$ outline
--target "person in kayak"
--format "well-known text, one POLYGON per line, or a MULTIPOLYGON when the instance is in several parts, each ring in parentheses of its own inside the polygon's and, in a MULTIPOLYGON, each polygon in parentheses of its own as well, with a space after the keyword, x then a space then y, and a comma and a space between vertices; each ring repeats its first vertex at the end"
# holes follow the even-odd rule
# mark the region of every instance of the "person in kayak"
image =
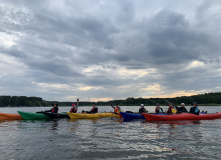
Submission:
POLYGON ((118 102, 116 105, 116 107, 114 107, 111 101, 111 106, 114 110, 114 113, 119 114, 117 113, 121 112, 121 109, 118 102))
POLYGON ((176 106, 175 108, 172 103, 169 103, 169 107, 167 113, 168 114, 176 114, 177 112, 176 106))
POLYGON ((98 108, 96 107, 96 103, 93 103, 93 107, 92 107, 91 111, 86 111, 82 110, 82 114, 83 113, 93 114, 98 112, 98 108))
POLYGON ((148 111, 144 108, 144 104, 141 104, 140 107, 138 114, 139 112, 139 114, 144 113, 148 113, 148 111))
POLYGON ((156 114, 161 113, 163 112, 163 109, 160 107, 159 103, 156 103, 155 113, 158 113, 156 114))
POLYGON ((56 103, 54 103, 52 104, 53 108, 49 110, 43 111, 44 112, 58 113, 59 107, 58 109, 58 104, 56 103))
POLYGON ((195 102, 194 101, 192 105, 194 106, 192 108, 191 106, 189 113, 190 113, 194 114, 199 115, 200 111, 198 107, 197 108, 198 104, 195 102))
POLYGON ((79 101, 79 97, 77 100, 77 104, 76 106, 74 102, 72 105, 74 107, 71 108, 70 113, 76 113, 78 108, 79 101))
POLYGON ((181 107, 178 108, 178 113, 188 113, 187 109, 185 107, 185 103, 181 103, 181 107))

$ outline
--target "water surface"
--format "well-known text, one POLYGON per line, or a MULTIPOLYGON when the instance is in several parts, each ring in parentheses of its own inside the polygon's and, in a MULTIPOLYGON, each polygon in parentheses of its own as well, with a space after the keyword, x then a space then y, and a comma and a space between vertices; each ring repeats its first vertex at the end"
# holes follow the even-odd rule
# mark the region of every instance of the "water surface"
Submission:
MULTIPOLYGON (((26 120, 0 121, 0 159, 47 159, 51 160, 62 159, 78 159, 82 160, 93 159, 99 160, 106 159, 114 160, 119 159, 205 159, 220 159, 221 141, 220 130, 221 120, 172 122, 157 122, 152 123, 141 120, 126 122, 119 118, 102 118, 104 119, 84 120, 61 119, 51 120, 26 120)), ((32 107, 12 108, 0 108, 0 112, 9 113, 15 113, 19 110, 23 111, 34 112, 49 109, 52 107, 42 108, 44 107, 32 107)), ((217 106, 202 107, 210 113, 221 111, 221 107, 217 106)), ((122 107, 123 110, 138 111, 139 107, 132 106, 130 107, 122 107)), ((113 111, 112 107, 99 107, 99 112, 106 111, 113 111)), ((71 107, 60 107, 59 112, 64 112, 69 111, 71 107)), ((79 107, 79 111, 84 110, 88 110, 92 107, 79 107)), ((145 108, 150 112, 154 112, 154 106, 145 108)), ((168 107, 162 107, 165 109, 168 107)))

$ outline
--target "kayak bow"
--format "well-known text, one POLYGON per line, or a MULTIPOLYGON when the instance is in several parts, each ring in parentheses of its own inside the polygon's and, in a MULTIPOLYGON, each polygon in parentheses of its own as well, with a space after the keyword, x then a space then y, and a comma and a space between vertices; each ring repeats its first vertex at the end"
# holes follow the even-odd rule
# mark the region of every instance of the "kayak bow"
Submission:
POLYGON ((18 111, 18 112, 21 116, 23 119, 30 120, 43 119, 47 119, 49 118, 42 113, 34 113, 28 112, 18 111))
POLYGON ((0 120, 19 120, 24 119, 18 114, 14 114, 4 113, 0 113, 0 120))

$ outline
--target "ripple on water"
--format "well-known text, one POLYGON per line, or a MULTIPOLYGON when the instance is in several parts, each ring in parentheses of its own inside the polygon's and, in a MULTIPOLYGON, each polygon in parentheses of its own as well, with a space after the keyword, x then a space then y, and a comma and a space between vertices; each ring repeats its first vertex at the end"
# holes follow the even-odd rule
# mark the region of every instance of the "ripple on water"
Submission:
POLYGON ((146 122, 143 123, 143 120, 124 122, 120 119, 112 118, 102 118, 104 119, 88 120, 71 120, 67 119, 53 120, 38 120, 34 121, 30 120, 12 121, 8 121, 0 122, 0 152, 1 150, 0 159, 84 159, 140 159, 218 159, 220 156, 221 143, 220 134, 220 128, 221 120, 211 121, 200 121, 200 123, 186 122, 173 123, 167 122, 156 122, 152 123, 146 122))

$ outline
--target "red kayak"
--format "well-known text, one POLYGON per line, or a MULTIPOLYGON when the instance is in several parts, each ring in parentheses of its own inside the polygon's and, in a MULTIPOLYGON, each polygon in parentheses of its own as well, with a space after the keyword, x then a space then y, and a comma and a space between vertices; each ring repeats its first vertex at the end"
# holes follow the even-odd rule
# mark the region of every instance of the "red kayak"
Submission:
POLYGON ((194 120, 206 120, 217 119, 221 118, 221 112, 216 112, 218 113, 210 114, 203 114, 197 115, 189 113, 174 114, 170 115, 158 115, 143 113, 143 115, 146 119, 148 121, 177 121, 194 120))

